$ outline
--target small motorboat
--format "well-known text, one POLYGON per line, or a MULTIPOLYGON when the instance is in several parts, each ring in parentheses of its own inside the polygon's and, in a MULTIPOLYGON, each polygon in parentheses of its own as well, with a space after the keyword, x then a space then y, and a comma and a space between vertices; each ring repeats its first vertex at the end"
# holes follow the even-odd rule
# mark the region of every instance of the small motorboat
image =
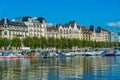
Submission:
POLYGON ((94 56, 96 55, 92 52, 85 52, 84 56, 94 56))
POLYGON ((115 56, 115 54, 111 53, 107 53, 109 54, 105 54, 105 56, 115 56))
POLYGON ((112 52, 105 54, 105 56, 116 56, 116 55, 118 51, 117 50, 113 50, 112 52))

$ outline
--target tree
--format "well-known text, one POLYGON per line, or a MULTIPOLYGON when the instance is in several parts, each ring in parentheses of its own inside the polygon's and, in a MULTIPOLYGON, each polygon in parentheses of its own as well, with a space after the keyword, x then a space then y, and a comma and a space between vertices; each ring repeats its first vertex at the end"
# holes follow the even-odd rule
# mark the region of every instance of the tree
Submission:
POLYGON ((68 48, 71 49, 72 47, 72 40, 70 39, 66 40, 68 41, 68 48))
POLYGON ((85 47, 87 47, 87 41, 86 40, 82 40, 82 45, 83 49, 85 47))
POLYGON ((3 42, 1 41, 3 41, 1 37, 0 38, 0 49, 3 45, 3 42))
POLYGON ((40 37, 40 44, 42 48, 43 48, 47 47, 48 43, 46 38, 44 37, 40 37))
POLYGON ((55 45, 56 49, 59 49, 61 46, 61 39, 57 38, 55 40, 55 45))
POLYGON ((34 44, 34 42, 32 38, 31 37, 27 37, 23 39, 23 44, 26 48, 27 47, 33 48, 34 44))
POLYGON ((40 39, 37 37, 32 37, 33 45, 34 48, 36 48, 40 46, 40 39))
POLYGON ((7 49, 7 48, 10 44, 10 40, 7 38, 3 38, 2 41, 2 48, 3 46, 6 51, 7 49))
POLYGON ((75 38, 72 39, 73 44, 72 42, 73 47, 78 47, 79 45, 79 39, 75 38))
POLYGON ((13 38, 11 41, 10 45, 13 47, 17 47, 16 48, 21 46, 21 42, 20 38, 13 38))
POLYGON ((60 48, 62 49, 67 48, 68 44, 67 46, 68 42, 67 44, 67 39, 65 38, 61 38, 60 41, 60 48))
POLYGON ((55 38, 53 37, 48 37, 47 42, 48 40, 48 46, 51 47, 55 47, 55 38))

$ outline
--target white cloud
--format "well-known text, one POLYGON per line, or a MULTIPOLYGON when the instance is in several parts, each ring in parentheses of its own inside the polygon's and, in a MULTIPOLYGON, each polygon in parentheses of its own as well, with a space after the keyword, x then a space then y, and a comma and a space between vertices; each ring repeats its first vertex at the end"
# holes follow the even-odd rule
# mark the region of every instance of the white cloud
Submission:
POLYGON ((113 27, 120 27, 120 21, 116 22, 111 22, 107 23, 108 26, 113 27))
POLYGON ((10 20, 14 22, 15 22, 15 19, 10 20))
POLYGON ((53 23, 47 23, 48 28, 49 27, 52 27, 53 25, 53 23))
POLYGON ((37 17, 33 17, 33 19, 37 19, 37 17))

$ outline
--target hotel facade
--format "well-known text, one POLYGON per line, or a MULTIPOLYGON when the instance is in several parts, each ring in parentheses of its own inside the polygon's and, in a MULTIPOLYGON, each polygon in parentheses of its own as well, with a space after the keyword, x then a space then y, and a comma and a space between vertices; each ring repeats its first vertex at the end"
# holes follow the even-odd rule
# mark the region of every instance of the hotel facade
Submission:
POLYGON ((6 18, 1 19, 0 22, 0 37, 2 38, 7 37, 5 38, 12 39, 14 37, 25 38, 27 34, 28 30, 27 31, 27 26, 23 23, 17 22, 13 22, 9 20, 5 17, 6 18))
MULTIPOLYGON (((111 32, 111 33, 107 30, 103 29, 99 26, 95 29, 93 25, 90 25, 90 29, 87 29, 87 27, 78 25, 77 24, 75 21, 69 21, 68 23, 64 24, 59 24, 56 26, 48 27, 46 23, 46 20, 42 17, 37 18, 33 18, 28 16, 24 16, 24 17, 17 18, 16 17, 14 21, 11 21, 6 18, 6 17, 0 20, 0 37, 4 38, 5 37, 11 39, 15 37, 17 37, 21 39, 22 39, 28 36, 31 37, 35 37, 33 36, 39 37, 43 36, 47 38, 49 37, 62 38, 77 38, 81 40, 87 40, 103 42, 114 42, 112 36, 115 33, 111 32)), ((116 40, 119 41, 120 41, 120 40, 116 40)))

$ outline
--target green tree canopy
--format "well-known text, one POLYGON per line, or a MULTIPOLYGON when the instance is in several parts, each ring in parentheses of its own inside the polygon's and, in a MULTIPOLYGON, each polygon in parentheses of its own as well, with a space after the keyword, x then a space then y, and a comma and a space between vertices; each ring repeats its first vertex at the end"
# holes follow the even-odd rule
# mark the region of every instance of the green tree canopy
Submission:
POLYGON ((48 43, 47 39, 44 37, 40 37, 40 46, 43 48, 47 47, 48 43))
POLYGON ((2 43, 3 39, 3 38, 0 37, 0 47, 4 46, 3 45, 3 41, 2 43))
POLYGON ((61 45, 61 42, 59 38, 56 38, 55 41, 55 45, 56 49, 59 49, 61 45))
POLYGON ((40 47, 40 39, 37 37, 32 37, 33 44, 34 48, 40 47))
POLYGON ((55 47, 55 38, 53 37, 48 37, 47 41, 48 39, 48 46, 51 47, 55 47))
POLYGON ((21 42, 20 38, 13 38, 11 41, 10 45, 14 47, 16 47, 16 48, 21 46, 21 42))
POLYGON ((7 49, 7 48, 10 44, 10 40, 7 38, 3 38, 2 41, 2 48, 3 46, 6 51, 7 49))
POLYGON ((26 48, 27 47, 33 48, 34 44, 34 42, 32 38, 31 37, 27 37, 23 39, 23 44, 26 48))

